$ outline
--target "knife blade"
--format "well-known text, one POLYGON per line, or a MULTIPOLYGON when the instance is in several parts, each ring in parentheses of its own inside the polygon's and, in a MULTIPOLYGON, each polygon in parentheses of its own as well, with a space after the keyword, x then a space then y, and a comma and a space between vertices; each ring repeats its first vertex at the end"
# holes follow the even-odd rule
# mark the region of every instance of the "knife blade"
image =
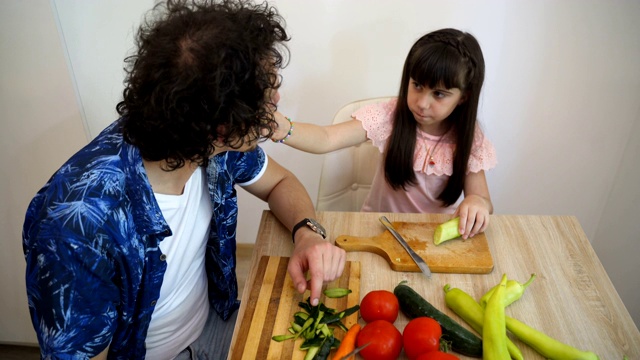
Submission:
POLYGON ((380 221, 389 231, 403 247, 409 254, 421 270, 423 274, 430 278, 431 278, 431 272, 427 264, 418 254, 413 251, 402 237, 394 228, 389 220, 384 215, 379 218, 380 221))
POLYGON ((370 342, 367 343, 355 349, 339 359, 337 360, 347 360, 354 356, 369 345, 370 345, 370 342))

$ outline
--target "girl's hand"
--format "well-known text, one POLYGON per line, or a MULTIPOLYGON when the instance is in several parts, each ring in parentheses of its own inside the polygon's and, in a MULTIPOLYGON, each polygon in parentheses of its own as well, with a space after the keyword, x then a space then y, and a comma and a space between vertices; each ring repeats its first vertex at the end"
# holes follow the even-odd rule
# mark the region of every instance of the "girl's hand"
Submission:
POLYGON ((457 208, 453 216, 454 218, 458 216, 460 217, 460 224, 459 231, 464 239, 472 237, 486 229, 489 223, 490 207, 490 203, 484 198, 478 195, 470 195, 465 197, 461 204, 457 208))
POLYGON ((276 121, 277 125, 275 123, 273 126, 273 132, 271 138, 274 141, 278 141, 286 137, 288 133, 290 128, 290 124, 286 117, 278 111, 274 111, 274 117, 276 121))

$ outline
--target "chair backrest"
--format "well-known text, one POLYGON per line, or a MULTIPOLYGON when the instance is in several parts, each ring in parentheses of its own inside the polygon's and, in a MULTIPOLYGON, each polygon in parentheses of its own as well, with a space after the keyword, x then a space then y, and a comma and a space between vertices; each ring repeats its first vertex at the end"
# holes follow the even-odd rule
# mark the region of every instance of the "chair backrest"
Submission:
MULTIPOLYGON (((370 190, 375 171, 381 158, 381 152, 368 141, 356 146, 339 150, 324 155, 316 206, 317 211, 359 211, 370 190)), ((333 120, 333 124, 349 121, 353 112, 367 104, 386 101, 393 97, 379 97, 352 102, 346 105, 337 112, 333 120)))

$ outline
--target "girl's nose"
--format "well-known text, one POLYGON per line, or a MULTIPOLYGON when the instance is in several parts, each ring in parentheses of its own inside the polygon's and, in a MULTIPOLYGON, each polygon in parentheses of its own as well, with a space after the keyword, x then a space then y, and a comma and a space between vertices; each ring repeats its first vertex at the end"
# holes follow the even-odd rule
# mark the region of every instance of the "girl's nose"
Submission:
POLYGON ((418 106, 423 109, 430 109, 431 103, 431 101, 430 96, 425 94, 425 95, 420 96, 418 99, 418 106))

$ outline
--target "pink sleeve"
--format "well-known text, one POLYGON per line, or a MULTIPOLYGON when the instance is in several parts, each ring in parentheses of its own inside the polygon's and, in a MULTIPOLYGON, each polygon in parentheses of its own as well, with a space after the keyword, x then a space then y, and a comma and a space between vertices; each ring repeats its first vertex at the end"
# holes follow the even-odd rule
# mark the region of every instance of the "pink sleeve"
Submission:
POLYGON ((497 158, 495 149, 492 143, 485 137, 483 132, 477 127, 469 160, 469 167, 468 165, 469 172, 478 172, 483 170, 485 171, 496 167, 497 163, 497 158))
POLYGON ((362 126, 366 130, 368 138, 372 140, 373 145, 380 149, 381 153, 384 150, 387 140, 391 133, 393 120, 393 114, 395 110, 397 99, 394 98, 389 101, 371 104, 365 106, 355 111, 352 115, 352 117, 362 122, 362 126))

